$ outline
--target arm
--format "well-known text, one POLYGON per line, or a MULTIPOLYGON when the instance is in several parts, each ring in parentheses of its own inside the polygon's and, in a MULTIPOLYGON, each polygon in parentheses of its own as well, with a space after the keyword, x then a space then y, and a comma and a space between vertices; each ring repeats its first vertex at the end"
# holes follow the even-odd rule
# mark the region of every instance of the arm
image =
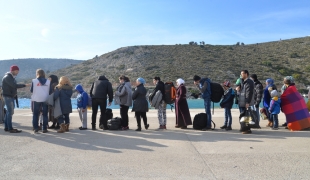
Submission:
POLYGON ((268 111, 269 109, 269 112, 273 111, 275 102, 274 100, 271 100, 270 105, 268 111))
POLYGON ((93 82, 90 90, 90 96, 93 97, 92 91, 93 92, 94 83, 93 82))
POLYGON ((138 90, 138 88, 136 88, 132 95, 132 100, 135 100, 137 97, 139 93, 138 90))
POLYGON ((115 94, 120 97, 126 94, 126 86, 124 85, 121 91, 122 92, 116 91, 115 94))
POLYGON ((23 88, 27 86, 24 84, 16 84, 16 88, 23 88))
POLYGON ((33 83, 32 81, 30 92, 33 93, 33 83))
POLYGON ((157 84, 151 95, 150 99, 152 100, 154 97, 156 93, 159 89, 159 83, 157 83, 157 84))
POLYGON ((110 104, 113 100, 113 92, 112 85, 109 81, 108 86, 108 90, 109 102, 110 104))
POLYGON ((204 93, 207 88, 208 85, 209 84, 205 81, 202 87, 200 89, 200 84, 197 85, 198 88, 201 93, 204 93))
POLYGON ((60 92, 58 88, 56 86, 56 88, 54 92, 54 100, 56 100, 59 96, 60 92))
POLYGON ((246 90, 246 96, 245 94, 246 99, 246 103, 249 104, 251 103, 252 98, 254 90, 254 83, 247 83, 246 90))
POLYGON ((83 109, 86 109, 87 108, 88 100, 88 94, 85 92, 84 91, 82 95, 83 97, 83 109))

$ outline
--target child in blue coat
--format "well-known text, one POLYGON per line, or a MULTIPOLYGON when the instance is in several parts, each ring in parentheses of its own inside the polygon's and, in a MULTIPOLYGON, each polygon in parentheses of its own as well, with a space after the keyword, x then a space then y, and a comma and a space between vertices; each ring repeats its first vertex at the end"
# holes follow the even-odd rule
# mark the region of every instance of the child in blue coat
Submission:
POLYGON ((87 128, 87 111, 88 99, 88 95, 83 89, 82 85, 78 84, 75 88, 75 90, 79 93, 77 97, 77 106, 79 114, 80 119, 82 123, 82 126, 78 129, 82 130, 86 130, 87 128))
POLYGON ((280 109, 281 100, 278 96, 278 94, 277 90, 272 90, 270 94, 271 96, 271 100, 270 102, 269 109, 268 109, 271 116, 271 120, 273 121, 273 125, 272 130, 278 130, 278 115, 280 112, 281 107, 280 109))
POLYGON ((231 126, 232 124, 232 118, 231 111, 233 104, 235 96, 234 90, 230 87, 230 81, 225 81, 222 86, 223 86, 224 90, 224 95, 222 100, 220 104, 221 107, 224 108, 225 108, 225 121, 223 126, 219 128, 227 130, 232 130, 231 126))

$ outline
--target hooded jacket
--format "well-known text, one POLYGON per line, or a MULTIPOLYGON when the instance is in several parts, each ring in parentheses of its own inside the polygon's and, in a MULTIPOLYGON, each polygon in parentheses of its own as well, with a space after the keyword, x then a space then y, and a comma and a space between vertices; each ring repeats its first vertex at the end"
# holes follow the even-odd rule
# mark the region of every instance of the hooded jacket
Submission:
POLYGON ((200 81, 200 82, 197 86, 200 91, 202 94, 202 98, 205 99, 210 99, 211 97, 211 86, 210 84, 211 82, 209 78, 202 78, 200 81))
POLYGON ((139 84, 141 85, 138 85, 132 95, 132 100, 134 100, 133 105, 132 111, 139 112, 148 112, 148 103, 146 97, 147 92, 143 84, 139 84))
POLYGON ((3 96, 12 97, 12 98, 16 97, 17 93, 17 88, 22 88, 27 86, 24 84, 17 84, 15 79, 11 73, 9 72, 7 72, 3 78, 2 80, 2 84, 3 96))
POLYGON ((233 90, 234 89, 231 88, 227 89, 224 93, 224 94, 223 98, 220 104, 221 107, 225 108, 229 108, 231 109, 233 105, 235 95, 233 90))
POLYGON ((88 104, 88 95, 83 89, 82 85, 78 84, 75 88, 76 92, 77 90, 79 94, 78 93, 77 100, 77 108, 84 109, 86 109, 88 104))
POLYGON ((63 114, 67 114, 72 113, 72 108, 71 97, 73 93, 72 88, 72 86, 66 85, 64 85, 64 86, 60 88, 56 87, 55 91, 54 92, 54 99, 55 101, 58 97, 60 102, 61 111, 63 114))
POLYGON ((269 105, 270 105, 271 98, 268 88, 271 87, 272 87, 273 90, 277 90, 276 86, 273 84, 273 80, 271 79, 267 79, 268 84, 264 90, 263 95, 264 93, 263 102, 263 106, 268 109, 269 109, 269 105))
POLYGON ((92 84, 90 92, 90 97, 91 95, 92 99, 107 99, 107 96, 109 96, 109 102, 112 102, 113 100, 113 92, 112 85, 109 81, 105 76, 101 76, 92 84))
POLYGON ((158 83, 157 83, 155 88, 152 93, 150 99, 152 100, 154 97, 157 91, 161 91, 162 97, 161 101, 162 100, 166 99, 165 98, 165 85, 162 81, 158 81, 158 83))
POLYGON ((40 78, 34 79, 32 81, 31 90, 30 90, 32 94, 31 99, 32 101, 39 102, 45 102, 47 99, 50 93, 50 81, 42 77, 38 77, 40 78))
POLYGON ((122 84, 118 87, 116 93, 115 91, 115 95, 118 99, 119 97, 119 104, 121 105, 130 106, 128 107, 132 106, 132 93, 131 84, 130 82, 126 82, 122 84))
POLYGON ((278 114, 280 113, 281 105, 280 107, 281 103, 281 99, 277 97, 273 97, 270 102, 269 111, 271 114, 278 114))
POLYGON ((263 86, 260 81, 256 80, 254 82, 255 87, 254 85, 254 100, 255 106, 259 106, 259 105, 261 102, 263 95, 263 90, 264 92, 263 87, 263 86))

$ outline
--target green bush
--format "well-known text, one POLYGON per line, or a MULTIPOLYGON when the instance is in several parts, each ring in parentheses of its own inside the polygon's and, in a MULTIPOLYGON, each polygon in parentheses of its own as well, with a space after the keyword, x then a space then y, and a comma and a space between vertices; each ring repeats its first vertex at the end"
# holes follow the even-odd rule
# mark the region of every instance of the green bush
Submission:
POLYGON ((121 65, 115 68, 118 70, 123 70, 125 67, 125 65, 121 65))
POLYGON ((292 58, 296 58, 299 57, 297 53, 295 52, 296 53, 291 53, 290 57, 292 58))

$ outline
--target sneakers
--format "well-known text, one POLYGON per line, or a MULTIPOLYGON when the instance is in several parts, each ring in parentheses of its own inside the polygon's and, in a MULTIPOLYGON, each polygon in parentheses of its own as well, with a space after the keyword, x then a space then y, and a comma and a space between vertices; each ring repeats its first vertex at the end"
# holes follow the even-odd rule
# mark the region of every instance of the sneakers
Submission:
POLYGON ((273 130, 278 130, 280 128, 270 128, 273 130))
POLYGON ((286 127, 287 125, 287 123, 282 124, 283 127, 286 127))
POLYGON ((134 131, 141 131, 141 128, 139 128, 134 131))
POLYGON ((8 128, 5 128, 4 131, 7 132, 9 131, 8 128))
POLYGON ((221 129, 226 129, 227 127, 227 125, 224 125, 219 128, 221 129))
POLYGON ((242 134, 251 134, 253 132, 250 130, 246 131, 243 131, 242 134))
POLYGON ((87 128, 83 128, 82 126, 78 128, 81 130, 87 130, 87 128))
POLYGON ((8 132, 13 133, 18 133, 22 132, 22 130, 14 129, 12 129, 8 132))
POLYGON ((122 127, 121 130, 128 130, 129 129, 128 125, 127 127, 122 127))
POLYGON ((232 130, 231 126, 229 126, 224 129, 227 131, 232 130))
POLYGON ((146 125, 145 126, 146 131, 149 127, 149 124, 148 124, 146 125))
POLYGON ((161 129, 165 129, 165 126, 164 125, 160 125, 158 129, 160 130, 161 129))
POLYGON ((34 134, 38 134, 39 133, 38 130, 34 130, 34 134))
POLYGON ((41 132, 46 133, 48 132, 48 130, 44 130, 41 132))

